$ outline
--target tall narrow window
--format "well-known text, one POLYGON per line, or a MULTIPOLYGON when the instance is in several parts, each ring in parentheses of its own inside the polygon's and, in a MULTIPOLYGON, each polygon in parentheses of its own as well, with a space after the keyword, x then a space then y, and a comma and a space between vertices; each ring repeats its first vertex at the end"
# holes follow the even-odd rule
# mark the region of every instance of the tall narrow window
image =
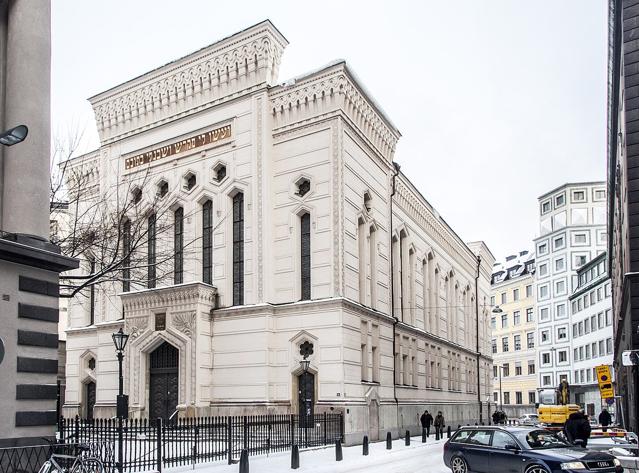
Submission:
POLYGON ((148 219, 147 244, 147 288, 156 288, 156 217, 153 213, 148 219))
POLYGON ((300 218, 301 238, 301 243, 300 247, 301 253, 301 300, 307 300, 311 299, 311 251, 310 216, 308 213, 304 213, 300 218))
POLYGON ((203 283, 212 284, 212 204, 211 200, 207 200, 203 205, 202 210, 202 270, 203 283))
POLYGON ((131 270, 130 269, 131 259, 130 255, 131 249, 131 225, 130 220, 126 220, 123 224, 122 231, 123 232, 122 239, 122 288, 124 293, 130 291, 131 270))
POLYGON ((376 256, 377 252, 376 233, 374 227, 371 226, 369 233, 369 257, 370 279, 369 281, 370 285, 370 307, 375 309, 376 305, 376 256))
POLYGON ((408 269, 408 299, 407 301, 409 305, 408 319, 408 323, 414 326, 416 325, 416 317, 415 308, 416 304, 415 277, 415 252, 412 248, 409 249, 408 264, 409 268, 408 269))
POLYGON ((243 305, 244 301, 244 219, 243 194, 239 191, 233 198, 233 305, 243 305))
POLYGON ((183 281, 183 254, 184 232, 184 213, 183 208, 179 207, 174 213, 174 284, 181 284, 183 281))
POLYGON ((358 254, 359 272, 358 276, 359 280, 359 302, 364 305, 366 305, 366 281, 367 277, 366 254, 366 229, 365 222, 361 219, 359 219, 357 236, 358 242, 358 254))
MULTIPOLYGON (((90 289, 90 321, 89 325, 95 325, 95 284, 91 284, 90 289)), ((90 263, 90 273, 91 275, 95 274, 96 265, 95 260, 92 256, 90 263)))
POLYGON ((400 243, 398 237, 393 237, 392 242, 392 259, 393 263, 391 268, 392 274, 393 305, 394 317, 401 320, 401 273, 400 268, 401 264, 400 251, 400 243))
POLYGON ((422 288, 423 294, 422 298, 424 327, 424 330, 431 333, 432 329, 430 324, 429 309, 429 276, 428 271, 429 267, 425 258, 422 262, 422 288))

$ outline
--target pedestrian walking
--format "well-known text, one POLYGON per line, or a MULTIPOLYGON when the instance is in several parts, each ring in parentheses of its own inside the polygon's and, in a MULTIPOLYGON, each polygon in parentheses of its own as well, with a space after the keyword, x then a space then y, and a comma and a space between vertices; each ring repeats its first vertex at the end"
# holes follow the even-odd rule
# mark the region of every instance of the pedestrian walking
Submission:
POLYGON ((583 443, 583 447, 586 447, 591 431, 589 420, 582 411, 571 413, 564 426, 564 433, 569 441, 574 444, 576 440, 581 440, 583 443))
POLYGON ((430 429, 433 422, 433 418, 431 414, 426 409, 420 418, 420 421, 423 429, 426 429, 427 435, 428 437, 430 434, 430 429))
POLYGON ((602 432, 607 432, 607 428, 610 424, 611 426, 612 418, 610 414, 607 409, 607 408, 604 407, 601 413, 599 414, 598 419, 599 423, 602 427, 602 432))
POLYGON ((438 433, 441 439, 443 436, 443 430, 445 426, 445 420, 443 415, 441 411, 438 411, 438 412, 434 420, 434 425, 436 433, 436 436, 438 433))

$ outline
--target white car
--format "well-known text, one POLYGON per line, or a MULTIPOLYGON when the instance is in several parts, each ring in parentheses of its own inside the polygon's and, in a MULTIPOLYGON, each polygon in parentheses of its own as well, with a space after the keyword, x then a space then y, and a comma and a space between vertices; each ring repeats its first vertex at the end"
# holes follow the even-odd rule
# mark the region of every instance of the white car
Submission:
POLYGON ((535 414, 525 414, 521 416, 518 420, 519 425, 536 425, 539 423, 539 419, 538 414, 534 413, 535 414))

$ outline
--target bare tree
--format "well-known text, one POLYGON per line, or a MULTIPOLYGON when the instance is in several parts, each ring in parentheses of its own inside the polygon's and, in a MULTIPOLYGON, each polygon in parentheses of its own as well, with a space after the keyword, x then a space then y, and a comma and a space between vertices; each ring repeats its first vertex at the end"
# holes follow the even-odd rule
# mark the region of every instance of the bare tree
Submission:
MULTIPOLYGON (((81 259, 80 269, 61 275, 60 298, 70 298, 83 293, 84 289, 100 283, 121 282, 124 290, 159 285, 172 280, 175 256, 173 234, 175 229, 174 212, 166 195, 179 194, 181 182, 172 189, 153 182, 149 165, 141 166, 139 171, 122 176, 119 170, 101 162, 98 151, 80 156, 74 156, 80 141, 75 134, 70 134, 64 142, 55 144, 51 173, 51 238, 65 256, 81 259), (155 243, 153 252, 148 246, 149 236, 155 243), (101 174, 112 173, 109 177, 101 174)), ((182 261, 194 257, 200 236, 183 241, 182 261)), ((192 213, 183 216, 184 220, 193 217, 192 213)), ((182 264, 184 272, 192 267, 182 264)), ((225 217, 216 222, 217 227, 224 221, 225 217)))

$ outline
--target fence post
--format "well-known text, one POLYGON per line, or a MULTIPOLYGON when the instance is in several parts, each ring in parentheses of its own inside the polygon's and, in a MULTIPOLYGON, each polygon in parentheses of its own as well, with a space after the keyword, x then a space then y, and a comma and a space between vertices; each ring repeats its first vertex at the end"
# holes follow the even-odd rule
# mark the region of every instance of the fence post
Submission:
POLYGON ((123 473, 124 469, 123 468, 123 420, 121 416, 118 416, 118 473, 123 473))
POLYGON ((248 449, 248 420, 247 416, 243 416, 243 449, 248 449))
POLYGON ((162 451, 163 441, 162 436, 163 432, 162 425, 162 418, 157 418, 156 421, 156 468, 159 473, 161 473, 162 469, 162 451))
POLYGON ((232 423, 231 416, 227 416, 227 448, 228 464, 231 465, 232 463, 232 423))
POLYGON ((78 443, 79 443, 79 416, 76 415, 75 418, 74 430, 74 434, 75 442, 78 443))
POLYGON ((327 443, 327 439, 328 421, 327 414, 326 410, 323 414, 324 428, 324 433, 323 444, 326 445, 327 443))
POLYGON ((342 413, 340 413, 340 439, 343 443, 344 439, 344 417, 342 413))
POLYGON ((199 426, 197 424, 197 418, 193 420, 195 424, 194 431, 194 438, 193 453, 192 451, 193 456, 192 460, 193 468, 194 468, 197 461, 198 450, 197 445, 198 447, 199 426))
POLYGON ((295 443, 295 438, 294 419, 294 415, 292 414, 290 414, 290 431, 291 445, 292 447, 295 443))

